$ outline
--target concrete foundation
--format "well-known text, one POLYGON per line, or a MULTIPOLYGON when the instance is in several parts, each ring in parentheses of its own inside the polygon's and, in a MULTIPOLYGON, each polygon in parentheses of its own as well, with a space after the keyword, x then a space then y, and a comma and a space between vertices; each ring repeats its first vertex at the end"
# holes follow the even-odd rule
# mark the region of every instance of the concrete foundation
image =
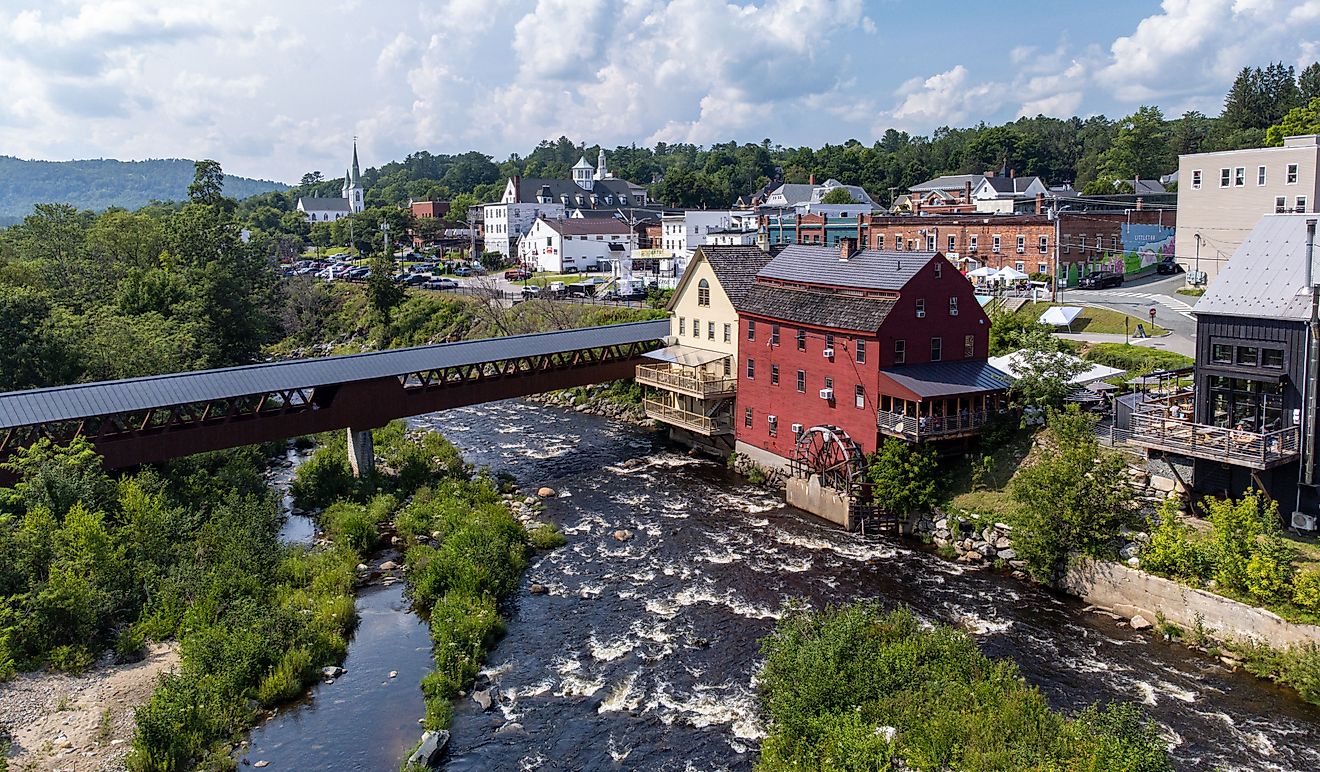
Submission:
POLYGON ((821 484, 819 475, 812 474, 809 478, 789 477, 786 482, 786 500, 788 504, 813 514, 843 527, 848 530, 853 530, 853 525, 850 515, 850 501, 849 497, 821 484))
POLYGON ((734 451, 745 456, 765 468, 780 471, 786 474, 790 472, 790 460, 772 453, 763 449, 737 440, 734 451))
POLYGON ((348 458, 351 469, 355 477, 360 477, 370 474, 374 469, 374 447, 371 429, 362 430, 351 428, 347 428, 348 458))
POLYGON ((1080 559, 1070 566, 1062 582, 1062 588, 1092 604, 1106 607, 1126 617, 1141 614, 1151 621, 1155 621, 1157 612, 1167 620, 1188 631, 1199 623, 1209 635, 1222 640, 1253 639, 1280 648, 1320 641, 1320 626, 1291 623, 1270 612, 1115 563, 1080 559))

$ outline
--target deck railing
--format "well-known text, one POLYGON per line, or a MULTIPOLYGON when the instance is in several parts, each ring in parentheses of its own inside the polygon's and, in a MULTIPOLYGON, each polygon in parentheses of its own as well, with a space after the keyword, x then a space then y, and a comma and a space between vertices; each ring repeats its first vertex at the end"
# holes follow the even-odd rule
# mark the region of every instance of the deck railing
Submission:
POLYGON ((638 365, 636 372, 636 382, 670 391, 677 391, 701 399, 711 399, 733 395, 736 391, 737 378, 712 376, 693 368, 676 369, 665 365, 638 365))
POLYGON ((728 415, 713 417, 685 410, 649 398, 643 400, 643 406, 647 417, 707 436, 732 433, 732 419, 728 415))
POLYGON ((899 436, 909 439, 920 440, 975 433, 992 420, 997 412, 988 410, 973 411, 947 416, 912 416, 883 410, 878 412, 878 426, 882 433, 899 436))
POLYGON ((1139 411, 1132 416, 1132 429, 1130 442, 1140 446, 1262 470, 1288 462, 1299 455, 1299 435, 1297 426, 1263 433, 1195 423, 1188 419, 1170 417, 1154 411, 1139 411))

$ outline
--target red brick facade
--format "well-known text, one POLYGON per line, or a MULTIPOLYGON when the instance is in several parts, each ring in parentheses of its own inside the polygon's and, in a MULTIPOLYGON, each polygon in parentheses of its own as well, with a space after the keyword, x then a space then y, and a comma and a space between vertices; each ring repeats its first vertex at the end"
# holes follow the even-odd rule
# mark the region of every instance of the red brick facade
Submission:
POLYGON ((996 269, 1009 266, 1026 273, 1052 273, 1055 235, 1054 222, 1044 215, 1002 215, 981 214, 933 217, 902 217, 872 216, 867 224, 868 246, 876 250, 935 251, 971 258, 996 269))

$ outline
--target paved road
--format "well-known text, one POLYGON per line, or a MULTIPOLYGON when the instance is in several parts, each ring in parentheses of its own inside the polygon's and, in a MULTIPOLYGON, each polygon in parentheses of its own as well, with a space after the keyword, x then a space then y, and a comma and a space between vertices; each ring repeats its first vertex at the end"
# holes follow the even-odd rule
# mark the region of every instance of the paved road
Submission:
POLYGON ((1195 319, 1190 312, 1196 301, 1196 297, 1177 295, 1175 290, 1185 285, 1185 275, 1180 274, 1172 276, 1156 276, 1128 282, 1121 287, 1101 290, 1068 289, 1063 292, 1061 302, 1092 305, 1111 309, 1143 319, 1149 318, 1149 309, 1156 308, 1156 324, 1169 330, 1179 342, 1167 341, 1164 347, 1184 353, 1193 350, 1196 331, 1195 319))

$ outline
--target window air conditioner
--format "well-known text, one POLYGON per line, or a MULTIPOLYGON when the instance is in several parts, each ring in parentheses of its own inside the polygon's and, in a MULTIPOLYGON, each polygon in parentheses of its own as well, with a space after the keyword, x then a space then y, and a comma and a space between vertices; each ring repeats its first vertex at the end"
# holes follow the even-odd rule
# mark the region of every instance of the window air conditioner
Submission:
POLYGON ((803 430, 803 425, 799 423, 793 423, 791 429, 796 434, 801 434, 803 430))
POLYGON ((832 359, 834 357, 835 353, 833 348, 825 348, 823 351, 823 356, 828 359, 832 359))
POLYGON ((1313 531, 1317 530, 1317 517, 1300 512, 1293 512, 1291 518, 1291 524, 1293 528, 1303 530, 1313 531))
POLYGON ((834 390, 831 388, 824 388, 819 391, 819 395, 822 400, 832 401, 834 398, 834 390))
POLYGON ((916 311, 916 317, 919 318, 924 318, 926 314, 927 313, 923 310, 920 310, 916 311))
POLYGON ((773 415, 769 415, 768 418, 768 423, 772 424, 776 424, 777 422, 777 416, 773 415))

